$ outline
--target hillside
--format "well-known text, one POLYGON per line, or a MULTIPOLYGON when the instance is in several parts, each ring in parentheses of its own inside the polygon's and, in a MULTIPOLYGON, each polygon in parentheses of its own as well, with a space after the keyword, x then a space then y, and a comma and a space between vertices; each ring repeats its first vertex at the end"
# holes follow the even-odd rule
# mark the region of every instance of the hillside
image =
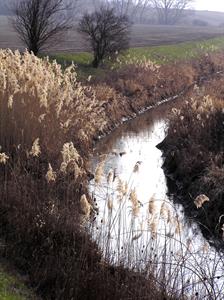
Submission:
POLYGON ((203 11, 202 11, 190 11, 187 17, 186 19, 185 17, 185 22, 189 24, 193 24, 191 23, 195 20, 200 20, 208 23, 208 25, 213 26, 219 26, 224 24, 224 12, 203 11))

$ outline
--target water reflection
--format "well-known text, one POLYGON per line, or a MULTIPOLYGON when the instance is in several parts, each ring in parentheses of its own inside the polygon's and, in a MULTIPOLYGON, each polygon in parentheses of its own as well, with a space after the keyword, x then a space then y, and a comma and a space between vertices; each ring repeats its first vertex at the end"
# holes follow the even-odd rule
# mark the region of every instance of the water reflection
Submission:
POLYGON ((195 299, 224 299, 224 280, 223 276, 224 258, 214 250, 203 237, 197 225, 185 218, 182 206, 175 204, 167 196, 167 189, 165 176, 161 167, 162 163, 161 153, 155 146, 164 139, 167 123, 164 116, 169 108, 169 104, 164 106, 146 114, 126 124, 104 139, 97 146, 92 163, 94 170, 101 160, 100 168, 103 176, 90 184, 90 190, 96 199, 98 215, 92 227, 92 234, 99 244, 106 259, 115 264, 121 263, 130 268, 146 270, 147 274, 153 273, 158 279, 161 284, 172 290, 179 291, 181 295, 196 297, 195 299))

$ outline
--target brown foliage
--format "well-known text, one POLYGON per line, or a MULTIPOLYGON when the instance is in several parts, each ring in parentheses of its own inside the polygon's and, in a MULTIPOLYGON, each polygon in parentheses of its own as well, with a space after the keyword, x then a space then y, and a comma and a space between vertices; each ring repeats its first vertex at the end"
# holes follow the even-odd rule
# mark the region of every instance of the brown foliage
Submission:
POLYGON ((222 231, 221 229, 223 221, 220 217, 224 212, 223 200, 224 190, 221 182, 223 175, 223 166, 224 160, 223 151, 224 147, 223 130, 224 115, 223 112, 224 105, 223 100, 220 100, 219 95, 222 95, 222 85, 223 79, 220 78, 207 83, 203 89, 195 87, 193 92, 185 101, 180 109, 173 109, 173 113, 170 117, 170 124, 167 137, 162 144, 162 149, 164 150, 165 160, 164 166, 169 177, 177 182, 179 187, 176 192, 182 197, 182 202, 186 209, 187 214, 196 216, 196 220, 200 222, 202 229, 206 237, 219 238, 219 243, 221 243, 222 237, 222 231), (201 194, 205 194, 211 200, 201 209, 197 210, 194 204, 194 199, 201 194))
POLYGON ((14 262, 17 267, 29 276, 31 283, 44 299, 128 299, 139 299, 146 298, 161 299, 161 294, 157 290, 156 284, 153 279, 149 280, 139 273, 119 267, 110 266, 103 258, 96 244, 89 235, 82 221, 83 213, 87 215, 92 214, 92 200, 87 196, 87 178, 85 168, 86 155, 91 146, 93 137, 97 135, 104 126, 111 124, 114 120, 110 113, 115 111, 119 106, 119 98, 112 88, 105 86, 96 87, 96 91, 89 87, 85 87, 76 81, 76 74, 72 67, 63 72, 56 62, 52 64, 27 53, 23 55, 6 51, 0 51, 1 76, 0 81, 1 90, 0 95, 0 209, 0 235, 5 241, 6 246, 2 254, 14 262), (89 205, 88 214, 80 205, 80 198, 82 205, 89 205), (95 99, 98 94, 99 100, 95 99))
MULTIPOLYGON (((87 195, 87 179, 85 165, 94 138, 103 132, 107 132, 122 121, 123 117, 133 116, 134 112, 176 93, 181 92, 183 88, 191 86, 201 75, 199 65, 188 66, 187 72, 183 67, 174 66, 164 66, 157 70, 153 65, 139 66, 129 66, 125 69, 113 73, 110 78, 91 87, 81 85, 76 79, 75 69, 71 67, 63 72, 59 66, 46 60, 41 60, 27 53, 23 55, 6 51, 0 51, 1 72, 0 77, 0 205, 0 232, 6 243, 5 255, 14 261, 17 266, 29 275, 32 283, 45 299, 117 299, 132 299, 161 299, 163 293, 157 292, 157 285, 151 277, 150 282, 144 278, 142 274, 122 268, 113 267, 103 260, 97 245, 93 242, 80 221, 81 217, 80 198, 85 199, 85 204, 89 203, 88 215, 93 200, 82 195, 87 195)), ((201 140, 201 133, 206 145, 217 145, 216 154, 220 151, 221 127, 217 127, 223 116, 217 108, 208 118, 210 130, 205 130, 195 111, 192 116, 191 110, 185 110, 186 118, 183 126, 180 120, 170 128, 174 131, 176 124, 180 124, 177 139, 178 143, 185 143, 189 133, 187 125, 191 122, 194 129, 196 140, 201 140)), ((207 68, 203 68, 203 75, 223 68, 219 59, 215 61, 210 58, 207 63, 207 68)), ((214 172, 208 172, 205 178, 211 185, 216 176, 214 172)), ((203 108, 202 120, 207 116, 210 101, 203 108)), ((200 156, 197 141, 191 149, 200 156)), ((197 162, 203 164, 203 160, 196 159, 197 162)), ((196 111, 201 107, 196 105, 196 111)))

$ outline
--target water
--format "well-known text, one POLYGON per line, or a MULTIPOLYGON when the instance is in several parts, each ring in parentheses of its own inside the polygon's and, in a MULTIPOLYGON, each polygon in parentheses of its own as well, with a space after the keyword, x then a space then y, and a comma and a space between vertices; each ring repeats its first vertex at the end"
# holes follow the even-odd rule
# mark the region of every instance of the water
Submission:
POLYGON ((116 265, 122 264, 126 267, 138 270, 144 270, 148 275, 153 273, 161 284, 167 287, 171 294, 174 289, 181 296, 198 299, 224 299, 224 257, 215 251, 203 237, 197 224, 192 220, 185 218, 183 206, 174 203, 167 195, 166 179, 161 167, 163 162, 160 151, 156 147, 164 138, 168 123, 165 118, 171 106, 167 104, 150 111, 123 125, 98 143, 92 161, 93 171, 101 161, 101 166, 97 172, 102 174, 101 178, 97 178, 97 183, 93 180, 90 185, 90 190, 96 200, 97 216, 91 227, 93 237, 99 244, 103 252, 105 259, 116 265))

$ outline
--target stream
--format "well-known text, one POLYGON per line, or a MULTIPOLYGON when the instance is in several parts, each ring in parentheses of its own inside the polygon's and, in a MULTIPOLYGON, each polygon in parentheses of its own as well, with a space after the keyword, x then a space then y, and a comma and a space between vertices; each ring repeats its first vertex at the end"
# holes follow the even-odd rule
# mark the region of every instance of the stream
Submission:
POLYGON ((178 106, 178 99, 171 103, 167 103, 149 111, 132 120, 125 123, 97 143, 91 162, 95 178, 90 183, 89 188, 95 202, 96 217, 90 226, 92 237, 99 245, 106 260, 113 265, 121 265, 137 271, 144 271, 146 275, 153 274, 162 288, 166 288, 170 294, 174 292, 181 297, 188 299, 224 299, 224 256, 217 252, 202 235, 198 225, 191 219, 185 217, 183 207, 172 200, 172 195, 167 196, 167 188, 166 179, 162 167, 163 162, 161 151, 155 147, 165 138, 168 122, 165 117, 171 109, 178 106))

